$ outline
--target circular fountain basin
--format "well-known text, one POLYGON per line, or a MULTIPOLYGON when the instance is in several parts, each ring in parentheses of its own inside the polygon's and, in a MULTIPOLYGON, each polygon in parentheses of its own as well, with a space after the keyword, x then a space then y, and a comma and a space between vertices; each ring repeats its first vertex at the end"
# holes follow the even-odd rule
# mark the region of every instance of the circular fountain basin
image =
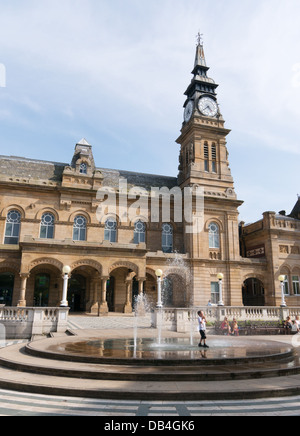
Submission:
POLYGON ((156 339, 138 339, 135 343, 134 339, 120 339, 72 338, 52 343, 51 340, 31 343, 26 347, 26 351, 31 354, 52 359, 77 362, 94 363, 102 364, 168 366, 172 365, 183 366, 222 365, 233 365, 288 360, 294 357, 292 347, 285 344, 271 341, 257 341, 253 339, 233 338, 210 339, 209 343, 210 349, 199 348, 197 343, 192 345, 188 338, 181 338, 163 339, 159 344, 156 339))

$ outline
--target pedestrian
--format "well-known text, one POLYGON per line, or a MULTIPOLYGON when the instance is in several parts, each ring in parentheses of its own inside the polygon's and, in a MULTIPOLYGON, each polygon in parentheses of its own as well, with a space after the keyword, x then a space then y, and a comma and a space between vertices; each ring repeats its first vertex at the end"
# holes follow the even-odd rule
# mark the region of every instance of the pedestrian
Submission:
POLYGON ((288 316, 285 322, 284 321, 284 326, 285 334, 290 334, 292 329, 292 324, 290 316, 289 318, 288 316))
POLYGON ((232 333, 230 333, 234 336, 239 336, 239 327, 236 319, 234 317, 232 325, 231 330, 232 333))
POLYGON ((296 320, 293 320, 292 323, 292 327, 291 332, 295 334, 299 333, 299 328, 297 323, 296 320))
POLYGON ((221 325, 221 329, 223 333, 223 334, 227 336, 231 334, 231 328, 229 323, 227 317, 225 317, 223 323, 221 325))
POLYGON ((199 329, 201 340, 200 339, 199 347, 208 348, 210 347, 206 344, 206 338, 207 340, 206 333, 206 319, 204 314, 203 311, 199 311, 198 313, 198 317, 199 329), (203 341, 203 346, 202 344, 203 341))

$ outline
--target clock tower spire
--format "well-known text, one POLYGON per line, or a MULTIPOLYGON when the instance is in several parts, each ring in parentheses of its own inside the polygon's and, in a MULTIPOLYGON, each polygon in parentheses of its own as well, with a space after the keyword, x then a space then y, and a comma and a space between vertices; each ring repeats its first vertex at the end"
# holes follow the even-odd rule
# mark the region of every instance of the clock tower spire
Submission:
POLYGON ((229 156, 226 144, 226 138, 230 132, 225 126, 225 122, 220 112, 216 91, 218 86, 213 79, 208 76, 209 68, 206 61, 201 33, 198 34, 194 68, 192 72, 193 76, 192 80, 185 93, 186 99, 184 106, 184 120, 180 136, 177 140, 181 147, 180 154, 180 160, 178 182, 181 187, 197 185, 202 186, 207 194, 223 198, 231 197, 236 199, 234 188, 233 180, 229 166, 228 156, 229 156))

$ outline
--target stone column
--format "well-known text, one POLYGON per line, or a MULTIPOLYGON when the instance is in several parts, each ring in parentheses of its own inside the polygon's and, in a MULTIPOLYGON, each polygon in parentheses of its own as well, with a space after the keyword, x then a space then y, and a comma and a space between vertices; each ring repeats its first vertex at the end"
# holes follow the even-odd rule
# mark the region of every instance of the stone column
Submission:
POLYGON ((126 302, 124 308, 124 313, 132 313, 133 309, 132 308, 131 298, 132 294, 132 285, 133 283, 131 278, 130 280, 126 280, 126 302))
POLYGON ((98 314, 99 309, 98 296, 98 285, 100 281, 100 277, 97 273, 94 278, 91 280, 90 289, 90 300, 88 304, 89 307, 88 308, 89 312, 93 314, 98 314))
POLYGON ((20 275, 21 279, 20 294, 20 296, 18 302, 18 307, 26 307, 26 291, 27 281, 30 276, 30 274, 28 273, 21 273, 20 275))
POLYGON ((109 278, 109 276, 105 276, 101 277, 102 282, 101 287, 101 301, 99 307, 99 312, 98 310, 99 316, 102 314, 106 314, 109 312, 106 298, 107 290, 107 281, 109 278))
POLYGON ((144 291, 144 283, 146 282, 146 278, 140 278, 138 279, 139 285, 139 295, 143 295, 144 291))

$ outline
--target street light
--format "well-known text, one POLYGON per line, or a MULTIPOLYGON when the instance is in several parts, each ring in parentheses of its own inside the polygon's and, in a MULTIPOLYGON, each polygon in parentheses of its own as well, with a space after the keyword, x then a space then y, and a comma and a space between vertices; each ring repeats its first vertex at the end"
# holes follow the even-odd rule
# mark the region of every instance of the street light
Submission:
POLYGON ((63 267, 63 275, 64 273, 63 282, 64 280, 63 287, 63 293, 62 300, 60 304, 60 307, 68 307, 67 295, 68 287, 68 283, 69 275, 71 271, 71 268, 67 265, 63 267))
POLYGON ((281 306, 282 307, 287 307, 287 305, 285 299, 285 286, 284 284, 286 277, 285 275, 281 275, 279 276, 279 280, 281 284, 282 301, 281 306))
POLYGON ((163 307, 162 298, 162 286, 161 288, 162 281, 163 271, 159 269, 157 270, 156 270, 155 274, 157 278, 157 282, 158 294, 157 308, 161 309, 163 307))
POLYGON ((224 275, 221 273, 220 272, 217 276, 217 277, 219 281, 219 299, 218 306, 224 306, 223 297, 223 283, 224 275))

